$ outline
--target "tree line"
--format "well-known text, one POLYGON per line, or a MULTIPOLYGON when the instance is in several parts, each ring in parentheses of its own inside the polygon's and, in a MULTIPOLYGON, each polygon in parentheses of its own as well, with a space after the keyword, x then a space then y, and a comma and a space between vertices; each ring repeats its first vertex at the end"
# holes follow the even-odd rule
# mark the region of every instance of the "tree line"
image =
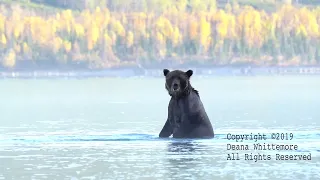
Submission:
POLYGON ((217 8, 215 1, 203 0, 191 4, 186 0, 177 0, 175 5, 167 6, 158 4, 162 11, 151 11, 147 9, 150 4, 138 5, 146 8, 140 11, 111 11, 107 8, 85 9, 81 11, 74 11, 70 9, 63 10, 51 15, 42 15, 16 7, 6 8, 2 7, 0 13, 0 63, 3 68, 15 68, 20 66, 53 67, 69 67, 106 68, 114 66, 137 65, 135 64, 146 65, 155 64, 167 61, 178 63, 219 64, 251 63, 261 65, 318 64, 320 60, 319 22, 320 18, 320 8, 295 7, 289 4, 285 4, 275 12, 270 13, 247 6, 241 7, 236 3, 231 4, 227 3, 224 8, 217 8))

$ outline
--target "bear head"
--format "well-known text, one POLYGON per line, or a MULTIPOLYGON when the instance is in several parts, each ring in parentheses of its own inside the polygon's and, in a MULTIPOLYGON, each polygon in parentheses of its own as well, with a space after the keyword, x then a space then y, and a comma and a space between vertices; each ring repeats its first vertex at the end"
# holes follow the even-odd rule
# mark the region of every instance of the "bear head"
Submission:
POLYGON ((163 72, 166 79, 165 86, 165 87, 168 92, 170 96, 178 98, 189 93, 192 88, 190 84, 190 77, 192 76, 193 72, 192 70, 189 70, 185 72, 180 70, 169 71, 168 69, 164 69, 163 72))

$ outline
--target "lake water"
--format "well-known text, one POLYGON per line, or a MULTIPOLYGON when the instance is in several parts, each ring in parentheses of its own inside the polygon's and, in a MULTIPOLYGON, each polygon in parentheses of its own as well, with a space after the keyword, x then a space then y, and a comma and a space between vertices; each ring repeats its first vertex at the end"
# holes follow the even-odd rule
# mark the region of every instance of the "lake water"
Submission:
POLYGON ((192 79, 193 86, 199 90, 203 103, 215 129, 216 137, 210 140, 179 140, 165 139, 161 140, 157 137, 166 120, 169 97, 165 89, 163 78, 139 78, 121 79, 114 78, 71 80, 0 80, 0 179, 73 179, 187 179, 217 179, 221 180, 260 179, 282 180, 305 179, 316 180, 320 178, 320 78, 316 77, 224 77, 199 78, 195 75, 192 79), (298 150, 287 151, 253 150, 253 141, 248 140, 241 143, 226 139, 228 133, 236 134, 265 133, 268 139, 256 143, 294 144, 298 146, 298 150), (312 160, 276 160, 276 154, 307 155, 311 153, 312 160), (272 140, 270 135, 274 133, 293 133, 293 140, 272 140), (249 150, 226 150, 228 144, 249 144, 249 150), (271 155, 271 160, 246 160, 245 156, 252 155, 271 155), (240 160, 227 160, 230 153, 238 153, 240 160))

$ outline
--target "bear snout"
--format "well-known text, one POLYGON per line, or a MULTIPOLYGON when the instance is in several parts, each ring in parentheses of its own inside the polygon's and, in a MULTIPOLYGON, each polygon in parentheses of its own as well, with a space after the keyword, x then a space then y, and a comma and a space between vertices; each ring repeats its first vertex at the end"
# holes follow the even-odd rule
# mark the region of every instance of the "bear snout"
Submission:
POLYGON ((178 79, 174 79, 172 83, 172 84, 171 88, 173 92, 179 91, 180 89, 180 83, 178 79))
POLYGON ((177 91, 179 89, 179 85, 176 83, 174 83, 172 89, 174 90, 172 91, 177 91))

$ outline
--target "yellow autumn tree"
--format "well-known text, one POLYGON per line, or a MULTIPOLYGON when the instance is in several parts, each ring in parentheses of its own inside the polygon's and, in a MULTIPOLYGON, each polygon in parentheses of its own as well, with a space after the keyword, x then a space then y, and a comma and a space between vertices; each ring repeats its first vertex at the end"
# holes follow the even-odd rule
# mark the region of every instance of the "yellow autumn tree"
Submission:
POLYGON ((18 39, 23 32, 24 30, 24 26, 23 22, 19 22, 21 21, 17 22, 14 24, 13 30, 14 28, 13 33, 13 35, 15 39, 18 39))
POLYGON ((301 24, 297 27, 296 31, 296 35, 301 35, 305 37, 307 37, 308 34, 306 29, 304 25, 302 24, 301 24))
POLYGON ((82 38, 85 34, 85 30, 82 24, 76 23, 75 23, 74 27, 76 35, 78 38, 82 38))
POLYGON ((22 44, 22 48, 23 54, 26 54, 30 52, 30 48, 26 42, 23 42, 22 44))
POLYGON ((119 20, 113 19, 112 19, 110 23, 111 28, 112 32, 113 30, 117 35, 118 36, 124 37, 126 32, 124 27, 119 20))
POLYGON ((2 61, 2 64, 4 67, 11 68, 15 66, 16 62, 16 54, 13 49, 10 49, 6 54, 5 53, 2 61))
POLYGON ((294 28, 296 23, 295 23, 297 16, 297 9, 291 5, 290 4, 286 4, 285 6, 284 4, 278 12, 277 11, 278 17, 279 28, 281 28, 283 33, 287 34, 288 35, 294 28))
POLYGON ((132 19, 133 28, 133 32, 135 35, 135 37, 145 36, 146 32, 146 23, 147 17, 146 13, 140 12, 142 13, 132 13, 132 15, 130 16, 132 19))
POLYGON ((100 34, 100 32, 96 24, 97 23, 93 23, 91 27, 91 28, 88 29, 87 36, 87 47, 89 51, 93 49, 97 42, 100 34))
POLYGON ((188 30, 189 34, 188 35, 191 40, 195 40, 198 36, 198 32, 199 26, 198 22, 194 17, 190 22, 189 20, 189 25, 188 30))
POLYGON ((264 42, 263 29, 263 22, 261 18, 260 13, 258 11, 254 11, 254 18, 252 24, 251 32, 250 37, 252 38, 253 44, 255 47, 256 48, 261 48, 264 42))
POLYGON ((200 19, 200 43, 203 47, 204 48, 204 52, 206 52, 208 49, 211 42, 211 26, 209 22, 207 22, 207 21, 204 17, 200 19))
POLYGON ((64 50, 68 53, 69 53, 72 47, 72 46, 71 42, 65 40, 63 43, 64 46, 64 50))
POLYGON ((2 45, 6 45, 7 43, 7 39, 4 33, 3 35, 2 33, 1 38, 1 43, 2 45))
POLYGON ((276 40, 276 25, 278 17, 276 14, 274 14, 266 18, 264 25, 264 29, 265 31, 264 35, 264 39, 269 39, 276 40))
POLYGON ((166 37, 164 38, 169 38, 171 37, 173 32, 173 28, 171 23, 167 18, 160 16, 157 20, 155 25, 155 29, 160 32, 166 37))
POLYGON ((96 7, 96 8, 92 16, 94 16, 91 18, 93 18, 96 24, 99 29, 102 28, 103 28, 105 27, 105 22, 106 24, 108 23, 104 21, 108 20, 105 18, 107 16, 104 16, 104 12, 99 8, 101 7, 96 7))
POLYGON ((71 10, 69 9, 67 10, 65 10, 61 12, 60 20, 59 21, 61 25, 62 28, 69 34, 70 34, 71 30, 72 23, 74 22, 73 14, 71 10))
POLYGON ((126 45, 128 48, 132 46, 134 41, 134 36, 132 32, 130 31, 128 31, 126 39, 126 45))
POLYGON ((247 44, 250 48, 255 47, 261 47, 264 39, 263 40, 262 27, 263 29, 262 20, 259 12, 251 8, 247 8, 245 11, 241 12, 239 16, 238 17, 239 26, 238 27, 238 34, 243 34, 247 44))
POLYGON ((113 41, 109 34, 107 33, 105 33, 104 36, 104 44, 106 44, 110 46, 114 45, 113 44, 113 41))
POLYGON ((167 50, 165 46, 166 38, 161 32, 156 32, 156 37, 158 52, 161 57, 164 57, 166 55, 167 51, 167 50))
POLYGON ((226 37, 228 33, 228 29, 229 21, 228 16, 225 12, 224 10, 220 10, 218 11, 212 15, 212 19, 211 20, 217 24, 216 27, 216 31, 219 37, 219 39, 223 41, 226 37))
POLYGON ((182 41, 182 37, 180 31, 178 27, 174 27, 171 39, 172 39, 173 47, 174 47, 178 46, 181 42, 182 41))
POLYGON ((319 26, 315 14, 308 9, 306 8, 301 8, 297 14, 296 16, 298 20, 297 19, 299 26, 298 24, 297 31, 298 31, 302 33, 306 36, 307 34, 310 35, 310 38, 315 38, 319 36, 319 26))
POLYGON ((63 40, 59 37, 55 37, 52 43, 53 49, 53 51, 55 54, 58 53, 63 44, 63 40))

